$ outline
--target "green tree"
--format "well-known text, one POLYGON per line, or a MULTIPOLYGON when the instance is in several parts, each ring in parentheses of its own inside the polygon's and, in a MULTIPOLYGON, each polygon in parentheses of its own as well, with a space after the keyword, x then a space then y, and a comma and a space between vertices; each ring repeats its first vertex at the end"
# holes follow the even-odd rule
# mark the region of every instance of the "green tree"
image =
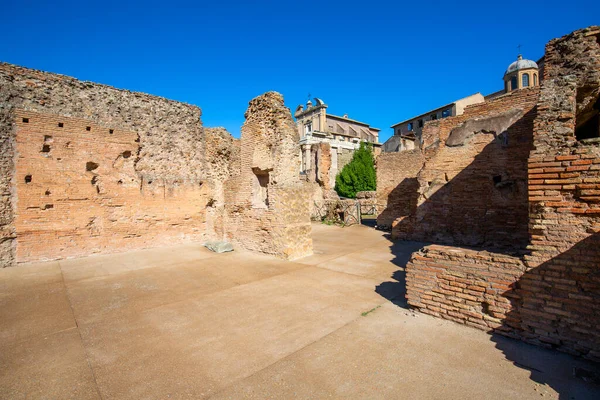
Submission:
POLYGON ((335 189, 339 196, 350 198, 355 198, 357 192, 364 191, 372 191, 376 189, 376 173, 374 165, 374 160, 372 150, 372 145, 362 142, 359 149, 355 152, 350 163, 344 166, 342 170, 336 177, 336 182, 335 189))

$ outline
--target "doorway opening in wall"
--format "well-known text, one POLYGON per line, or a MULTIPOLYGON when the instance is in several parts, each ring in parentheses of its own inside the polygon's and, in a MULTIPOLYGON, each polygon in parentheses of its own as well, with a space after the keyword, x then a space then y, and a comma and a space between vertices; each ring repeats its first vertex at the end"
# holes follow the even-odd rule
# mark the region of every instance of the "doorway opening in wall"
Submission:
POLYGON ((596 100, 592 107, 588 107, 588 110, 583 110, 578 113, 576 119, 576 123, 575 136, 578 141, 587 142, 596 142, 600 143, 600 95, 596 100))
POLYGON ((268 208, 269 202, 268 183, 269 185, 269 174, 270 170, 262 170, 258 168, 253 168, 254 178, 253 182, 252 195, 252 204, 254 208, 268 208))

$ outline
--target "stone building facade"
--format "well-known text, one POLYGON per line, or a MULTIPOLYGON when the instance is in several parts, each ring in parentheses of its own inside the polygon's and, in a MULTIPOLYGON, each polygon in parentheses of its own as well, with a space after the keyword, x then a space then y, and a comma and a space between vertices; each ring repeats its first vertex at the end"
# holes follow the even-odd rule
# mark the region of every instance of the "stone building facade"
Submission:
POLYGON ((361 142, 367 142, 373 145, 375 154, 380 154, 381 146, 378 140, 380 130, 360 121, 350 119, 346 114, 342 117, 326 113, 328 107, 321 99, 315 98, 314 104, 309 99, 305 109, 303 105, 298 106, 294 114, 302 151, 301 158, 302 162, 300 172, 307 173, 315 168, 314 159, 316 150, 319 144, 324 143, 328 144, 330 149, 331 167, 330 176, 332 180, 330 184, 333 188, 335 181, 335 176, 352 158, 354 151, 359 148, 361 142))
POLYGON ((405 120, 391 126, 393 130, 393 134, 383 145, 383 152, 395 152, 415 149, 421 147, 422 141, 422 131, 426 122, 446 118, 463 114, 464 111, 467 106, 484 102, 484 97, 479 93, 474 94, 416 116, 405 120))
MULTIPOLYGON (((580 30, 548 43, 545 54, 542 85, 511 92, 483 104, 468 107, 464 115, 426 124, 423 134, 423 167, 412 177, 404 171, 405 179, 416 179, 417 188, 412 209, 403 204, 399 211, 406 214, 394 219, 392 231, 395 237, 435 242, 413 255, 406 268, 407 301, 410 306, 431 315, 600 361, 600 244, 600 134, 597 117, 600 110, 600 26, 580 30)), ((382 163, 378 173, 391 176, 382 163)))
POLYGON ((510 64, 505 73, 503 78, 504 82, 504 92, 507 93, 511 91, 517 90, 529 87, 534 87, 539 86, 540 82, 539 77, 539 68, 537 63, 531 60, 523 59, 522 55, 519 55, 516 61, 510 64))
POLYGON ((299 159, 298 137, 289 109, 285 108, 281 96, 269 93, 252 101, 264 108, 250 107, 246 116, 253 135, 245 134, 239 142, 222 130, 205 130, 200 120, 201 112, 198 107, 153 96, 137 93, 7 64, 0 64, 0 240, 0 266, 11 266, 19 262, 66 258, 184 242, 228 238, 242 246, 290 258, 311 252, 308 206, 299 206, 295 187, 301 184, 298 177, 299 159), (290 233, 267 224, 268 235, 259 230, 240 230, 230 224, 260 221, 267 212, 273 220, 298 223, 305 226, 294 233, 298 248, 290 250, 290 233), (256 179, 244 166, 273 174, 278 179, 265 184, 273 200, 264 210, 254 210, 249 196, 256 195, 251 186, 256 179), (254 166, 249 160, 249 148, 270 152, 272 146, 287 153, 254 166), (236 194, 244 187, 230 207, 225 207, 228 195, 236 194), (227 186, 232 179, 237 180, 235 185, 227 186))

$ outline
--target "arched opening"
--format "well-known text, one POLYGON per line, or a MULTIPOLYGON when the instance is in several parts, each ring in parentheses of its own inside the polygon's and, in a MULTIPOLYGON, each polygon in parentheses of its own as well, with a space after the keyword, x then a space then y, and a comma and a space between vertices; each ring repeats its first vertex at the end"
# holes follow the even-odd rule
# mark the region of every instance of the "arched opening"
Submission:
POLYGON ((513 76, 511 79, 510 84, 510 90, 516 90, 518 87, 518 83, 517 76, 513 76))
POLYGON ((524 73, 522 76, 522 87, 529 87, 529 78, 530 78, 528 73, 524 73))
POLYGON ((536 86, 538 85, 538 81, 537 83, 538 78, 537 74, 534 73, 533 76, 533 85, 536 86))

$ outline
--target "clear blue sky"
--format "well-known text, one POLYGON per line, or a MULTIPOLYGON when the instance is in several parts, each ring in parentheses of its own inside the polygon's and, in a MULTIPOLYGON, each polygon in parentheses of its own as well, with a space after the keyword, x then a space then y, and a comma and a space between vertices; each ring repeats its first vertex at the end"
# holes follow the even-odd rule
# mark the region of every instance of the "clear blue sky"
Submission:
POLYGON ((345 114, 381 129, 380 141, 385 141, 392 133, 389 125, 476 92, 487 94, 501 89, 504 70, 517 56, 517 45, 521 44, 524 57, 536 60, 542 56, 546 42, 580 28, 600 23, 600 1, 588 0, 519 2, 515 1, 410 1, 266 1, 174 1, 115 2, 2 0, 2 39, 0 43, 0 60, 131 90, 144 92, 194 104, 202 108, 204 126, 223 126, 238 137, 248 100, 269 90, 280 91, 291 109, 306 101, 308 93, 323 99, 333 114, 345 114))

